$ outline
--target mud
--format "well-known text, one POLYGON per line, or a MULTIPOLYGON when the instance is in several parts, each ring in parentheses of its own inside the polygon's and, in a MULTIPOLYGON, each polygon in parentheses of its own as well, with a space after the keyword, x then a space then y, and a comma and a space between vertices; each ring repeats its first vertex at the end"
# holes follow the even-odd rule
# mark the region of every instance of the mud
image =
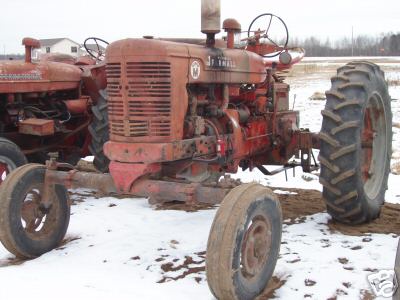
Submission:
POLYGON ((171 201, 173 202, 167 202, 156 205, 155 209, 158 210, 180 210, 188 212, 195 212, 201 210, 207 210, 215 208, 215 205, 208 204, 204 203, 198 203, 194 205, 190 205, 185 203, 176 201, 171 201))
MULTIPOLYGON (((326 208, 321 192, 313 190, 308 190, 281 188, 271 188, 298 193, 296 195, 292 194, 276 194, 280 201, 282 207, 283 217, 286 224, 300 223, 304 221, 306 216, 321 212, 325 212, 326 208)), ((339 223, 333 220, 328 221, 328 228, 333 232, 338 232, 343 234, 356 236, 365 235, 369 233, 376 233, 400 235, 400 205, 398 204, 385 203, 383 207, 379 218, 367 224, 352 226, 339 223)))
MULTIPOLYGON (((197 274, 201 273, 204 274, 205 270, 205 252, 194 253, 195 259, 191 256, 185 256, 185 261, 178 263, 179 260, 171 260, 173 261, 163 263, 160 267, 163 275, 161 279, 156 283, 164 283, 170 281, 174 281, 185 278, 187 276, 193 274, 197 274), (177 276, 178 271, 183 272, 177 276)), ((195 276, 194 279, 199 283, 204 279, 199 276, 195 276)), ((161 257, 155 260, 157 262, 165 261, 166 257, 161 257)))
POLYGON ((11 266, 20 265, 27 261, 27 260, 22 259, 14 257, 10 257, 5 259, 0 259, 0 268, 2 267, 6 267, 11 266))
POLYGON ((284 280, 278 277, 274 276, 270 279, 270 280, 267 286, 261 295, 256 298, 255 300, 262 300, 273 299, 276 297, 275 292, 277 290, 281 287, 286 283, 286 280, 284 280))

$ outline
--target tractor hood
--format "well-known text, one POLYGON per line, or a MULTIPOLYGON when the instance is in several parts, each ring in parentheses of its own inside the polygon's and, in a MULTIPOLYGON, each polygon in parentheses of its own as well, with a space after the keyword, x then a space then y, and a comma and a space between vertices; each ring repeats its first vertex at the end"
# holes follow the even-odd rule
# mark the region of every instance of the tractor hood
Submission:
POLYGON ((35 92, 72 89, 77 88, 81 79, 82 70, 79 67, 63 63, 49 62, 28 63, 21 61, 8 61, 0 63, 0 93, 16 93, 35 92))
POLYGON ((184 43, 179 43, 154 39, 125 39, 113 43, 108 46, 106 51, 106 62, 112 63, 147 62, 157 60, 155 59, 179 63, 176 67, 182 75, 183 70, 188 83, 234 83, 238 84, 247 83, 259 83, 264 81, 266 77, 266 69, 264 59, 259 55, 245 50, 210 47, 184 43))

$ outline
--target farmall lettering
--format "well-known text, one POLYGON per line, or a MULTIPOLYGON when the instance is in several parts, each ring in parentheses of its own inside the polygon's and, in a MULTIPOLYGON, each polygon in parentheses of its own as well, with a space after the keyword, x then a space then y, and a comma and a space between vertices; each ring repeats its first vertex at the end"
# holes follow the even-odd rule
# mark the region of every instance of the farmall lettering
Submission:
POLYGON ((217 68, 235 68, 236 66, 235 62, 230 58, 229 57, 219 56, 208 56, 208 59, 206 64, 208 67, 217 68))

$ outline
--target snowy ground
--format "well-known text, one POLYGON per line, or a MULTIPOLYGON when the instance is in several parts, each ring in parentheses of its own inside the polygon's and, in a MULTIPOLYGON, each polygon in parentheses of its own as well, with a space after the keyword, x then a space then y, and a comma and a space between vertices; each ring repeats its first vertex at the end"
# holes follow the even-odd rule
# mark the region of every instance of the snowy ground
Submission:
MULTIPOLYGON (((22 262, 17 261, 0 245, 0 299, 194 299, 214 299, 208 289, 204 269, 204 255, 209 229, 216 209, 187 212, 175 210, 156 210, 143 199, 120 199, 109 197, 96 199, 91 191, 77 190, 71 194, 76 203, 72 208, 72 215, 65 245, 34 260, 22 262)), ((353 236, 331 231, 328 226, 329 217, 327 213, 323 212, 308 216, 300 222, 284 225, 280 259, 277 264, 275 274, 284 284, 274 292, 277 299, 361 299, 370 289, 365 277, 375 269, 391 269, 394 263, 398 231, 391 234, 370 234, 362 236, 353 236)), ((302 126, 318 132, 321 122, 320 110, 324 107, 324 101, 309 101, 309 97, 316 91, 324 92, 330 86, 329 77, 339 64, 334 61, 308 61, 303 65, 313 65, 301 78, 289 77, 292 103, 296 94, 295 109, 301 110, 302 126), (329 66, 330 72, 322 71, 318 66, 329 66)), ((268 178, 258 172, 242 172, 234 176, 246 182, 254 180, 270 186, 321 190, 317 175, 303 175, 300 170, 296 170, 296 178, 292 177, 290 171, 288 183, 283 174, 268 178)), ((400 176, 390 175, 387 202, 400 203, 400 176)), ((389 78, 400 78, 400 63, 389 60, 381 63, 389 78)), ((393 144, 394 148, 393 161, 400 159, 400 129, 394 128, 393 144)), ((394 100, 392 107, 395 122, 400 122, 400 100, 394 100)), ((400 99, 400 87, 390 86, 391 98, 400 99)), ((275 193, 289 193, 276 188, 275 193)))

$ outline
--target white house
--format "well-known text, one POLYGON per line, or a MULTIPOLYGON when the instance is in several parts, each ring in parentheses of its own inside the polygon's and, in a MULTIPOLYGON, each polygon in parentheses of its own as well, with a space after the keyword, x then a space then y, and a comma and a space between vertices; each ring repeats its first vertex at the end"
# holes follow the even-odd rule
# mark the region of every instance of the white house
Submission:
POLYGON ((40 49, 35 49, 33 52, 33 58, 38 59, 40 58, 40 55, 50 53, 57 53, 66 54, 70 55, 74 57, 78 57, 86 53, 81 49, 81 45, 78 43, 68 38, 55 38, 53 39, 43 39, 39 40, 41 47, 40 49))

